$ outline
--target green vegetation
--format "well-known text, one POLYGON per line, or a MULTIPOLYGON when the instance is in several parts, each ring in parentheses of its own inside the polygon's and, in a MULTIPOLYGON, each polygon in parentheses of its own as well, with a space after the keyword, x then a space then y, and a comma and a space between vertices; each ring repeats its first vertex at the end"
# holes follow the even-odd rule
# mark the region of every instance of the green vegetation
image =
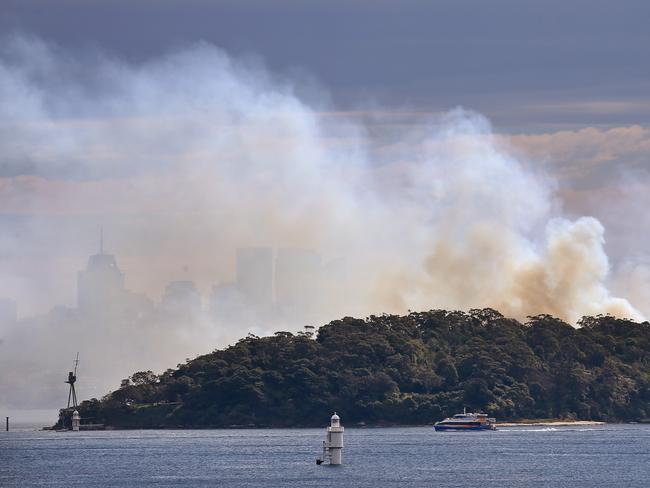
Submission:
POLYGON ((335 409, 348 424, 426 424, 462 410, 481 410, 500 419, 553 418, 613 421, 636 421, 650 417, 650 325, 604 316, 582 318, 577 329, 549 315, 532 316, 524 325, 489 308, 467 312, 437 310, 404 316, 384 315, 364 319, 344 318, 321 327, 315 336, 311 327, 300 333, 278 332, 269 337, 248 336, 232 346, 196 358, 158 376, 150 372, 138 372, 101 400, 84 401, 80 408, 82 416, 118 428, 265 426, 321 426, 335 409))

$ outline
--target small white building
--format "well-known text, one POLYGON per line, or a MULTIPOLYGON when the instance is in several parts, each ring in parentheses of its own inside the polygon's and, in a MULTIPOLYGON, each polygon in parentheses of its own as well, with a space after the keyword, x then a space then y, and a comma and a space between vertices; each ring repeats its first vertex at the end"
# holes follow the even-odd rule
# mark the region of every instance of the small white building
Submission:
POLYGON ((325 441, 323 441, 323 457, 317 460, 317 464, 321 464, 329 459, 329 465, 342 465, 342 459, 343 437, 344 428, 340 424, 340 418, 335 412, 331 419, 331 425, 327 429, 327 436, 325 441))
POLYGON ((75 409, 72 415, 72 430, 75 431, 79 431, 80 429, 80 415, 78 411, 76 410, 75 409))

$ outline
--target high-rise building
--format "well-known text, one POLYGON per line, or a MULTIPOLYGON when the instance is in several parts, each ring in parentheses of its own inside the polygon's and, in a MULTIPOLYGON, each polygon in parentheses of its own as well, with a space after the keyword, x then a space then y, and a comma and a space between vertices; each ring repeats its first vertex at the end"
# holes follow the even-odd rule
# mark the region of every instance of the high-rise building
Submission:
POLYGON ((246 304, 257 309, 258 311, 263 312, 270 310, 273 302, 273 253, 271 248, 241 248, 237 250, 236 269, 237 279, 237 286, 246 304))
POLYGON ((223 283, 213 286, 209 300, 210 304, 210 313, 213 318, 221 322, 241 322, 246 316, 246 309, 243 298, 238 286, 234 283, 223 283))
POLYGON ((192 281, 172 281, 167 286, 161 302, 161 311, 166 314, 176 317, 180 316, 193 317, 201 313, 202 307, 202 300, 200 295, 192 281))
POLYGON ((114 256, 103 252, 103 236, 101 237, 99 253, 91 256, 85 270, 78 273, 78 308, 84 312, 120 312, 125 307, 126 291, 124 287, 124 275, 118 267, 114 256))
POLYGON ((124 298, 124 275, 119 269, 115 260, 114 256, 106 254, 97 254, 90 257, 85 271, 78 272, 78 307, 82 310, 101 309, 110 305, 112 306, 122 302, 124 298))
POLYGON ((317 311, 321 296, 322 265, 320 256, 316 251, 309 249, 284 248, 278 250, 275 265, 275 293, 276 303, 280 312, 284 317, 297 322, 311 319, 317 311))
POLYGON ((0 325, 10 325, 15 323, 17 319, 16 301, 11 299, 5 298, 0 298, 0 325))

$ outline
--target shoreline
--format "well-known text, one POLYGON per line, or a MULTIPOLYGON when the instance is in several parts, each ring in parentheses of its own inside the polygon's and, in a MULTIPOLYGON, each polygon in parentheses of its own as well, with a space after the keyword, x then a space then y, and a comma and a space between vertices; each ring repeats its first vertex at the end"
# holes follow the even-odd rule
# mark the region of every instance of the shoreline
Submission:
POLYGON ((515 427, 524 426, 528 427, 535 426, 549 427, 566 426, 596 426, 605 425, 607 422, 597 421, 567 421, 560 420, 556 421, 535 421, 513 422, 497 422, 496 427, 515 427))
MULTIPOLYGON (((197 430, 264 430, 287 429, 291 430, 302 429, 314 429, 321 428, 321 426, 247 426, 231 425, 229 426, 196 426, 192 427, 174 426, 165 426, 149 427, 133 426, 127 427, 105 426, 101 429, 80 429, 83 431, 119 431, 142 430, 186 430, 190 431, 197 430)), ((609 423, 601 421, 591 421, 579 420, 575 421, 567 420, 524 420, 520 422, 514 421, 496 422, 496 428, 507 427, 557 427, 580 426, 601 426, 609 423)), ((349 425, 350 428, 361 429, 407 428, 433 427, 433 424, 415 424, 411 425, 395 424, 353 424, 349 425)), ((46 431, 57 431, 53 428, 40 426, 35 430, 46 431)), ((36 427, 33 423, 30 427, 36 427)))

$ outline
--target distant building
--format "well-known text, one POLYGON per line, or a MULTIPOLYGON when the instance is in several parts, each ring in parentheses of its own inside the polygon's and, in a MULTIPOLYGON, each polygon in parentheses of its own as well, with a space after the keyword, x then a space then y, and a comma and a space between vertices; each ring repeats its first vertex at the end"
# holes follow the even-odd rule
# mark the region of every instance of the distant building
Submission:
POLYGON ((132 319, 139 319, 151 314, 153 310, 153 305, 150 299, 144 295, 131 293, 124 286, 124 275, 118 266, 115 257, 104 252, 102 238, 98 254, 90 256, 85 270, 78 273, 78 310, 83 315, 100 315, 106 318, 120 316, 127 316, 132 319))
POLYGON ((94 312, 117 311, 125 306, 126 292, 124 285, 124 275, 120 270, 113 255, 105 254, 100 249, 100 253, 90 256, 86 269, 78 273, 78 308, 84 312, 94 312))
POLYGON ((9 325, 14 324, 17 320, 17 312, 16 301, 11 299, 5 298, 0 298, 0 325, 9 325))
POLYGON ((321 313, 321 321, 331 320, 336 317, 349 315, 350 316, 355 316, 367 314, 367 310, 364 307, 365 300, 363 294, 365 288, 358 286, 353 286, 350 273, 348 261, 344 258, 336 258, 323 263, 321 278, 321 287, 322 291, 320 303, 321 313))
POLYGON ((275 265, 275 298, 278 309, 282 316, 293 321, 305 321, 313 317, 318 310, 321 297, 322 264, 320 255, 316 251, 309 249, 284 248, 278 250, 275 265))
POLYGON ((220 322, 240 322, 246 314, 246 309, 243 296, 236 283, 224 283, 212 286, 212 291, 209 298, 209 305, 210 315, 216 320, 220 322))
POLYGON ((253 307, 258 311, 263 313, 271 309, 273 301, 273 253, 271 248, 241 248, 237 250, 236 265, 237 287, 247 305, 253 307))
POLYGON ((175 317, 182 316, 190 317, 200 314, 202 310, 202 300, 200 295, 192 281, 172 281, 167 286, 161 302, 161 312, 175 317))

